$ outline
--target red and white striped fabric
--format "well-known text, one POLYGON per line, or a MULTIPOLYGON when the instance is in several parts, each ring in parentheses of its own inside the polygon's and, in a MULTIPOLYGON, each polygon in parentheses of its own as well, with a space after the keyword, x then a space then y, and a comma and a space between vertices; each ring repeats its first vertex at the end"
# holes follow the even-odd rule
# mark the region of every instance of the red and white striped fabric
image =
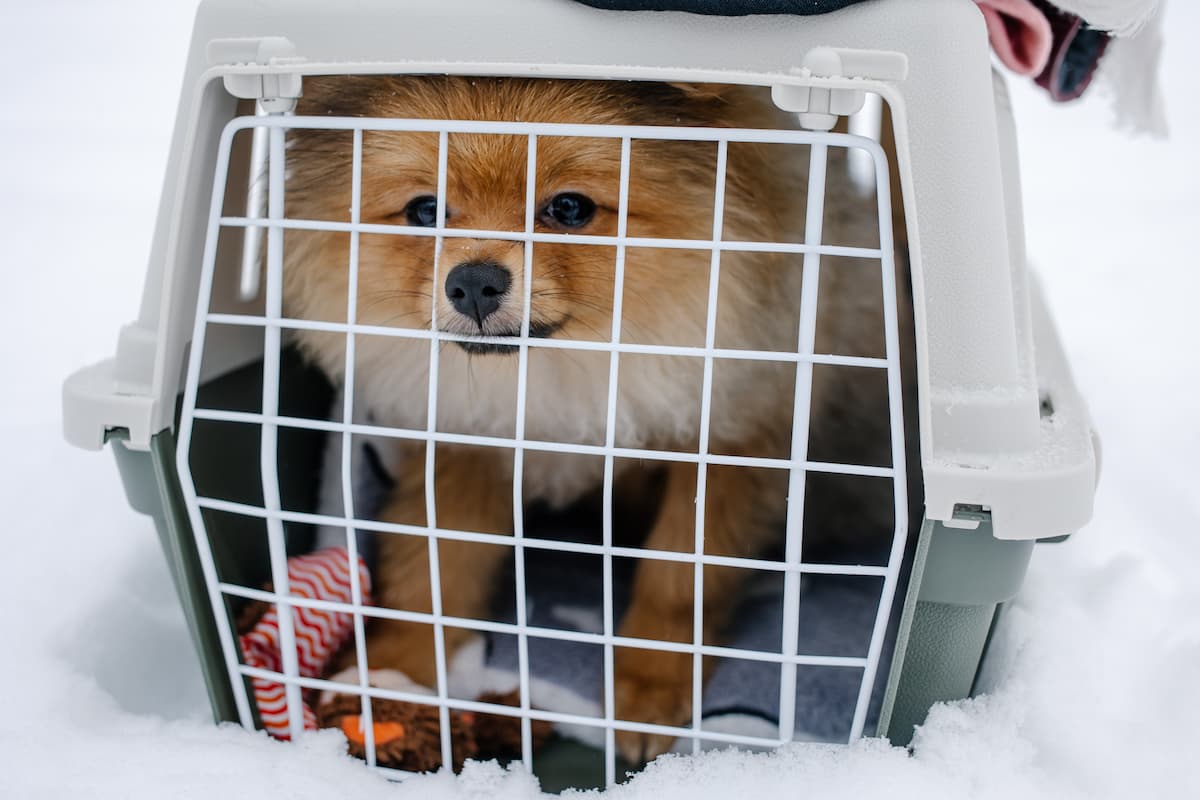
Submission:
MULTIPOLYGON (((353 632, 352 614, 296 606, 293 618, 299 671, 301 677, 318 678, 323 676, 330 660, 353 632)), ((349 604, 353 601, 348 551, 344 548, 332 548, 288 559, 288 573, 291 594, 297 597, 349 604)), ((277 607, 271 606, 251 631, 241 636, 241 647, 246 665, 275 672, 282 672, 282 666, 277 607)), ((285 684, 260 678, 252 678, 256 701, 265 729, 277 739, 290 739, 285 684)), ((370 604, 370 575, 361 555, 357 560, 363 605, 370 604)), ((303 708, 305 729, 316 729, 316 718, 308 701, 303 708)))

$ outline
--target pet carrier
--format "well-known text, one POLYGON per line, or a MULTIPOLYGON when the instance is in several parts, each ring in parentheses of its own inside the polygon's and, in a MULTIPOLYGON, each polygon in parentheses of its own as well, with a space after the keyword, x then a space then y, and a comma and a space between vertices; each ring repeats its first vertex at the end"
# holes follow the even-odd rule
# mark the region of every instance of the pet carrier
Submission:
POLYGON ((353 696, 365 760, 377 764, 378 701, 425 713, 434 732, 426 748, 434 765, 471 755, 459 728, 485 716, 511 724, 512 754, 551 786, 614 783, 619 732, 663 735, 688 752, 715 744, 770 748, 795 739, 845 741, 875 733, 905 745, 933 702, 969 696, 998 610, 1019 588, 1035 542, 1069 536, 1089 519, 1098 465, 1094 437, 1035 283, 1026 272, 1014 135, 1003 86, 994 81, 982 18, 969 0, 878 0, 820 16, 701 17, 678 13, 604 11, 564 0, 426 0, 420 3, 205 0, 198 11, 139 318, 121 331, 115 358, 75 372, 63 388, 66 438, 87 450, 112 444, 130 503, 155 521, 203 666, 215 718, 301 736, 321 691, 353 696), (483 343, 508 348, 515 368, 515 417, 504 431, 457 430, 439 421, 439 353, 463 336, 442 329, 364 323, 356 289, 344 289, 337 319, 285 316, 282 299, 289 248, 321 235, 341 237, 348 285, 354 287, 368 237, 425 236, 438 248, 463 238, 503 239, 526 253, 520 334, 483 343), (366 75, 499 77, 761 87, 797 123, 789 129, 454 119, 296 114, 307 84, 366 75), (539 231, 534 214, 541 147, 550 139, 608 141, 619 164, 615 235, 539 231), (698 251, 708 272, 698 342, 638 341, 622 323, 623 290, 636 248, 698 251), (686 140, 712 169, 711 236, 641 236, 626 210, 643 143, 686 140), (583 338, 533 335, 530 306, 535 249, 546 245, 608 248, 614 289, 605 306, 611 328, 583 338), (803 233, 793 241, 748 241, 722 232, 727 166, 746 145, 805 162, 803 233), (446 186, 456 172, 450 143, 463 136, 507 136, 525 143, 523 228, 470 230, 447 220, 446 186), (714 375, 734 364, 766 362, 788 369, 791 440, 783 454, 731 453, 709 445, 714 375), (693 540, 686 553, 615 542, 614 480, 627 464, 684 463, 695 469, 693 540), (796 336, 784 347, 735 347, 721 341, 719 308, 740 255, 779 252, 800 270, 796 336), (748 557, 711 552, 704 542, 707 476, 716 469, 755 469, 781 476, 787 492, 777 551, 748 557), (698 433, 690 450, 621 440, 623 363, 660 356, 694 364, 698 433), (504 451, 512 460, 512 531, 497 533, 439 527, 435 454, 452 445, 504 451), (527 414, 538 355, 551 349, 597 359, 607 387, 594 404, 604 424, 598 440, 539 439, 527 414), (809 449, 813 382, 838 369, 869 375, 883 459, 834 459, 809 449), (691 569, 693 634, 687 642, 638 640, 619 633, 624 566, 658 560, 691 569), (367 220, 360 202, 372 177, 363 157, 378 136, 425 136, 434 155, 428 220, 367 220), (692 710, 683 725, 621 718, 614 702, 614 650, 643 648, 687 655, 692 710), (558 534, 573 521, 526 519, 521 469, 545 455, 594 459, 600 503, 598 539, 558 534), (418 344, 424 360, 412 376, 423 419, 404 426, 382 424, 355 404, 355 350, 373 337, 418 344), (458 541, 507 547, 511 603, 485 619, 464 619, 444 610, 438 555, 458 541), (379 618, 423 623, 435 633, 436 679, 430 687, 372 685, 365 660, 364 633, 379 618), (347 202, 331 220, 289 217, 295 136, 318 131, 345 147, 347 202), (820 339, 818 276, 839 269, 868 270, 874 287, 860 313, 878 318, 883 338, 871 352, 842 352, 820 339), (367 604, 370 551, 384 536, 419 539, 429 560, 430 608, 422 612, 367 604), (817 502, 833 486, 871 484, 836 524, 864 527, 858 505, 883 502, 886 528, 869 546, 817 552, 805 538, 823 524, 817 502), (394 466, 379 452, 396 440, 424 447, 425 525, 381 521, 363 509, 391 490, 394 466), (704 635, 703 576, 731 567, 755 575, 722 640, 704 635), (864 197, 873 217, 855 241, 831 241, 825 198, 838 191, 864 197), (359 662, 348 685, 309 668, 340 624, 359 662), (295 337, 306 331, 340 338, 346 369, 332 378, 297 352, 295 337), (451 628, 489 637, 465 668, 444 644, 451 628), (299 562, 317 543, 338 543, 332 567, 299 562), (270 622, 258 660, 245 634, 270 622), (514 694, 502 703, 479 691, 482 685, 514 694), (323 577, 337 592, 308 592, 323 577))

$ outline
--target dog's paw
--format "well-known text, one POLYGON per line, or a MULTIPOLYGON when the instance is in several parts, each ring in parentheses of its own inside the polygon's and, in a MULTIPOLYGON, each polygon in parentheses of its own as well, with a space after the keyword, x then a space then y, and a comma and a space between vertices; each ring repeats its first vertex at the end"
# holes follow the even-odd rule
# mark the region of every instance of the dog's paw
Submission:
MULTIPOLYGON (((692 705, 692 655, 684 653, 632 649, 619 651, 615 662, 614 699, 616 717, 621 720, 677 727, 690 724, 692 705)), ((668 734, 631 731, 618 731, 615 736, 617 748, 622 757, 634 764, 643 764, 670 750, 676 737, 668 734)))

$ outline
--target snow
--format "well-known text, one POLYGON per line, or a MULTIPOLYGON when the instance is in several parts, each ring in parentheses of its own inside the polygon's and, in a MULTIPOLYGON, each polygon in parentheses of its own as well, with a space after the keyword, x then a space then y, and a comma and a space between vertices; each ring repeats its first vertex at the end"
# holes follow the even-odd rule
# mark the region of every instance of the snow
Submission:
MULTIPOLYGON (((398 798, 532 797, 538 789, 530 777, 489 764, 474 765, 460 777, 428 776, 393 786, 342 755, 336 734, 321 734, 294 746, 208 722, 204 691, 153 530, 124 503, 110 455, 72 451, 59 435, 58 390, 67 371, 112 354, 118 326, 135 315, 191 16, 188 3, 136 0, 106 3, 60 1, 1 5, 0 223, 3 227, 5 291, 0 296, 0 354, 8 377, 0 401, 0 506, 9 510, 0 587, 0 693, 0 796, 8 798, 327 797, 398 798)), ((987 670, 988 695, 935 709, 918 736, 913 757, 876 740, 841 748, 802 744, 768 756, 713 752, 698 760, 667 758, 613 793, 628 798, 804 795, 825 797, 1096 798, 1200 796, 1200 731, 1194 723, 1200 704, 1200 492, 1196 313, 1200 271, 1193 238, 1200 213, 1200 95, 1188 86, 1200 67, 1200 53, 1181 33, 1200 27, 1200 7, 1180 2, 1167 9, 1164 84, 1173 139, 1163 142, 1113 132, 1103 96, 1069 109, 1053 108, 1022 84, 1013 87, 1021 138, 1029 240, 1078 379, 1104 438, 1104 472, 1094 522, 1066 545, 1038 549, 1024 590, 1005 622, 987 670)))

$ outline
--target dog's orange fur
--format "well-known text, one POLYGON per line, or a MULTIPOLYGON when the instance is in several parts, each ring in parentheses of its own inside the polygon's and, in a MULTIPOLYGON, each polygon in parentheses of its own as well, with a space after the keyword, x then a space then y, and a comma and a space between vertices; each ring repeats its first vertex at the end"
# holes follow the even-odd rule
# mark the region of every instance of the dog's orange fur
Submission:
MULTIPOLYGON (((453 78, 307 78, 300 114, 461 119, 786 128, 792 124, 758 89, 603 82, 453 78)), ((436 266, 432 238, 364 233, 360 238, 357 322, 427 329, 435 302, 441 330, 479 335, 477 322, 454 311, 441 284, 450 268, 469 260, 494 260, 512 272, 512 286, 499 310, 484 320, 482 333, 501 336, 520 330, 525 250, 520 243, 483 239, 447 239, 436 266)), ((628 207, 629 235, 705 239, 712 237, 716 147, 710 143, 634 141, 628 207)), ((711 254, 703 250, 628 248, 621 334, 623 341, 703 345, 711 254)), ((621 356, 616 445, 696 451, 700 426, 701 359, 621 356)), ((785 350, 796 347, 801 270, 797 256, 726 253, 722 260, 717 346, 785 350)), ((450 134, 448 155, 447 226, 503 231, 524 231, 527 139, 523 136, 450 134)), ((719 362, 714 370, 710 452, 778 456, 790 453, 795 367, 766 362, 719 362)), ((540 243, 534 246, 531 322, 554 328, 553 337, 608 340, 612 326, 615 248, 540 243)), ((722 235, 728 240, 797 241, 804 214, 806 162, 764 146, 730 145, 722 235)), ((609 362, 571 351, 530 349, 531 376, 525 435, 528 439, 603 444, 609 362)), ((782 527, 787 477, 782 471, 710 466, 705 510, 705 551, 722 555, 758 556, 782 527)), ((506 449, 436 447, 436 514, 439 528, 512 534, 513 454, 506 449)), ((514 435, 517 357, 504 354, 471 355, 452 343, 440 349, 438 429, 510 437, 514 435)), ((378 425, 425 428, 430 349, 424 340, 358 336, 354 393, 378 425)), ((405 224, 403 209, 414 196, 436 194, 438 149, 434 134, 369 132, 364 135, 362 222, 405 224)), ((537 204, 565 190, 587 194, 597 202, 596 216, 578 233, 612 235, 618 231, 619 140, 540 137, 537 152, 537 204)), ((675 726, 691 720, 691 655, 639 648, 617 648, 616 717, 675 726)), ((296 131, 290 143, 287 213, 292 218, 347 219, 351 200, 350 139, 342 133, 296 131)), ((285 266, 285 313, 300 318, 345 320, 347 302, 349 234, 289 234, 285 266)), ((677 562, 645 560, 637 570, 631 603, 618 631, 622 636, 690 643, 693 636, 693 568, 677 562)), ((483 617, 508 547, 440 540, 442 612, 459 617, 483 617)), ((431 611, 427 540, 419 536, 383 536, 376 579, 381 606, 431 611)), ((396 668, 424 685, 434 685, 433 635, 429 625, 375 620, 367 632, 370 668, 396 668)), ((691 552, 695 545, 696 466, 668 462, 660 507, 645 547, 691 552)), ((529 450, 524 455, 524 498, 562 506, 600 484, 600 459, 565 460, 529 450)), ((426 525, 424 445, 396 444, 397 484, 381 517, 392 522, 426 525)), ((856 302, 854 291, 835 270, 822 275, 819 340, 834 341, 879 336, 847 325, 844 312, 856 302)), ((736 597, 740 571, 711 565, 704 570, 704 639, 716 643, 736 597)), ((345 380, 345 340, 339 333, 299 332, 300 347, 336 381, 345 380)), ((831 188, 826 216, 827 242, 864 217, 853 201, 831 188)), ((617 744, 635 762, 667 750, 671 738, 621 731, 617 744)), ((836 390, 819 383, 812 394, 815 420, 836 402, 836 390)), ((467 637, 463 630, 445 629, 450 653, 467 637)), ((539 217, 537 231, 556 230, 539 217)), ((619 478, 631 468, 618 460, 619 478)))

